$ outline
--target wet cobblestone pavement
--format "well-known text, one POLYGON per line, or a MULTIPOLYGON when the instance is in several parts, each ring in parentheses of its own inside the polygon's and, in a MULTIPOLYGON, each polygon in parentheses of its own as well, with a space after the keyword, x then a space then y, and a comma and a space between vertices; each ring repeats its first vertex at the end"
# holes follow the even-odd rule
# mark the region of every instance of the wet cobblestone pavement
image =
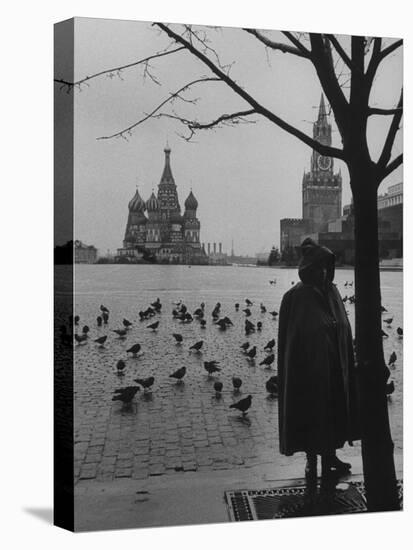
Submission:
MULTIPOLYGON (((276 463, 280 468, 295 461, 302 468, 303 456, 284 457, 278 453, 278 399, 269 396, 265 388, 265 381, 276 372, 276 362, 271 369, 258 364, 269 354, 263 351, 266 342, 277 336, 278 323, 268 312, 278 310, 283 293, 298 279, 296 270, 259 268, 163 266, 103 266, 76 266, 75 313, 80 316, 78 333, 86 323, 91 330, 86 343, 75 346, 75 479, 108 481, 118 478, 142 479, 179 472, 224 470, 276 463), (135 384, 134 378, 152 376, 156 377, 151 392, 139 391, 130 408, 111 398, 115 389, 135 384), (173 303, 183 300, 191 314, 204 300, 206 329, 196 320, 186 325, 172 318, 173 303), (221 317, 227 315, 235 325, 223 331, 212 323, 211 311, 218 300, 221 304, 221 317), (245 297, 253 302, 250 321, 263 323, 263 329, 245 337, 245 297), (139 321, 138 313, 158 297, 162 304, 162 312, 147 321, 139 321), (246 418, 228 406, 249 394, 253 396, 251 408, 246 418), (218 360, 223 371, 210 378, 203 367, 203 361, 218 360), (96 321, 101 303, 110 309, 109 324, 98 328, 96 321), (257 357, 249 361, 239 346, 246 341, 257 346, 257 357), (169 375, 183 365, 188 369, 183 384, 177 384, 169 375), (111 331, 121 328, 124 317, 133 323, 124 340, 111 331), (239 376, 243 381, 241 391, 234 395, 231 376, 239 376), (143 347, 136 358, 125 351, 136 342, 143 347), (200 340, 205 341, 201 354, 189 350, 189 346, 200 340), (120 358, 126 362, 125 375, 117 375, 116 364, 120 358), (213 385, 217 379, 223 382, 222 397, 216 397, 213 385), (107 333, 108 339, 101 349, 93 340, 107 333), (177 346, 171 333, 182 333, 183 343, 177 346), (156 319, 160 322, 156 331, 145 328, 156 319), (260 312, 261 302, 267 307, 267 313, 260 312), (237 301, 241 307, 237 313, 234 306, 237 301), (278 284, 270 285, 269 280, 275 278, 278 284)), ((387 318, 394 317, 391 326, 385 329, 390 337, 384 339, 385 357, 395 350, 398 358, 392 373, 396 389, 389 402, 393 436, 398 453, 402 447, 402 339, 397 337, 396 328, 402 325, 402 273, 385 271, 382 275, 382 298, 388 310, 387 318)), ((353 272, 337 269, 336 282, 342 295, 353 294, 353 289, 344 287, 345 280, 353 281, 353 272)), ((350 457, 361 453, 357 443, 353 448, 346 447, 341 456, 350 457)), ((353 326, 354 306, 348 305, 349 318, 353 326)), ((66 321, 61 311, 58 323, 66 321)))

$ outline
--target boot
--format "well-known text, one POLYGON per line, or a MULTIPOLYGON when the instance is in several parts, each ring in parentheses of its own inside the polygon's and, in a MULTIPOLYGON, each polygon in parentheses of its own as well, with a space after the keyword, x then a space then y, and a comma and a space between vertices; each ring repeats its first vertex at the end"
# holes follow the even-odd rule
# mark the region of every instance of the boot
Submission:
POLYGON ((312 453, 308 453, 306 454, 307 460, 305 470, 305 476, 307 483, 308 487, 310 485, 316 484, 317 480, 317 455, 312 453))

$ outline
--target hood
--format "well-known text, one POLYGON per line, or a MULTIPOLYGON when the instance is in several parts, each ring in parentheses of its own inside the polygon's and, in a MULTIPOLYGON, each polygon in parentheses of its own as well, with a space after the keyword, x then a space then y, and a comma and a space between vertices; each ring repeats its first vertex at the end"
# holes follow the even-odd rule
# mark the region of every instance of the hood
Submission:
POLYGON ((299 265, 299 276, 302 282, 308 284, 317 284, 319 281, 320 268, 325 267, 327 268, 327 281, 332 282, 334 278, 335 266, 335 256, 333 252, 326 247, 318 245, 312 238, 306 238, 301 245, 301 254, 302 256, 299 265))

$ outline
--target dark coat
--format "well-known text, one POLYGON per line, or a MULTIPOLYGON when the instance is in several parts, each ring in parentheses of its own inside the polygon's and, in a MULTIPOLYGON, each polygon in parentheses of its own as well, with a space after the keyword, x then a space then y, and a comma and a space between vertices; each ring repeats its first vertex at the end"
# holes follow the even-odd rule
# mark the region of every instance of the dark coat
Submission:
POLYGON ((325 454, 359 438, 358 403, 356 393, 354 356, 352 342, 351 328, 339 293, 332 281, 334 274, 334 257, 330 251, 316 245, 301 263, 299 274, 302 281, 289 290, 282 299, 279 316, 278 358, 279 402, 279 433, 281 454, 288 455, 301 451, 325 454), (312 269, 321 258, 328 261, 327 280, 322 288, 314 283, 312 269))

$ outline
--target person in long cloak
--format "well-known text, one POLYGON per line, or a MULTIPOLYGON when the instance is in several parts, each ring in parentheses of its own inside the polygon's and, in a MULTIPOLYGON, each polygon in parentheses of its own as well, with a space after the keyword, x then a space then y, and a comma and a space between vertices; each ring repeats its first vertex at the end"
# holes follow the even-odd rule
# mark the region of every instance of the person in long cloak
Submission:
POLYGON ((313 478, 317 476, 317 455, 321 455, 323 475, 333 471, 341 474, 351 470, 351 464, 343 462, 336 457, 336 449, 342 448, 347 441, 350 445, 359 438, 358 401, 356 393, 356 373, 351 329, 340 294, 333 282, 335 266, 335 256, 328 248, 320 246, 308 237, 301 245, 302 257, 299 266, 299 276, 301 281, 283 295, 279 316, 278 353, 279 403, 279 429, 280 453, 289 456, 297 452, 305 452, 307 456, 306 475, 313 478))

